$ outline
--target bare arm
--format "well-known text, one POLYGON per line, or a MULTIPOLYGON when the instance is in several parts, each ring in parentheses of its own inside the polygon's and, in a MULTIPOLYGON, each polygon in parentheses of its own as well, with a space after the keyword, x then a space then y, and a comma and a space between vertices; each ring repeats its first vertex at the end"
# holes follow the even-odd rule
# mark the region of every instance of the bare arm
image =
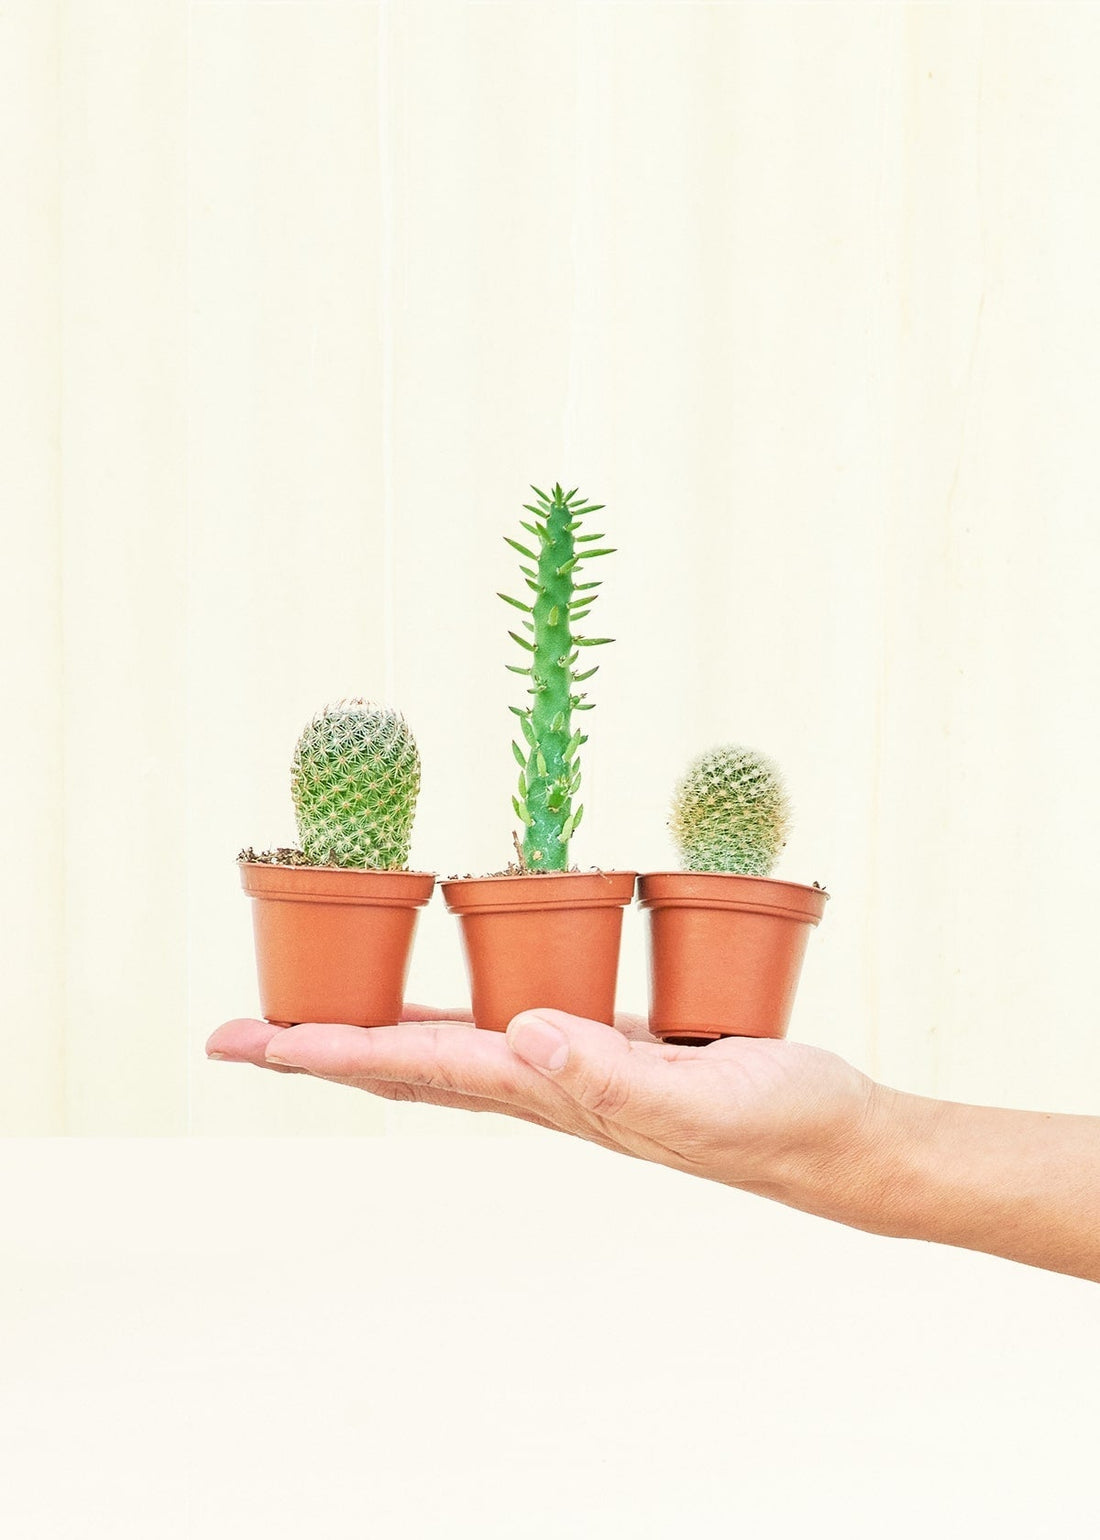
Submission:
POLYGON ((928 1240, 981 1251, 1100 1282, 1100 1118, 1005 1109, 934 1100, 875 1087, 876 1158, 852 1194, 817 1192, 816 1211, 875 1233, 928 1240))

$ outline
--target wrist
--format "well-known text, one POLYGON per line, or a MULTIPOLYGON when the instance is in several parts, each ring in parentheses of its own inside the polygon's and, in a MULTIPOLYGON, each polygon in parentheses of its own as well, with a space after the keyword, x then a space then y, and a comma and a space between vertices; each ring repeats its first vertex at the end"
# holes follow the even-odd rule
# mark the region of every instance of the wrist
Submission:
POLYGON ((939 1146, 947 1104, 900 1091, 865 1078, 859 1106, 834 1136, 802 1163, 787 1201, 819 1216, 879 1234, 899 1236, 916 1234, 931 1153, 939 1146))
POLYGON ((1050 1114, 939 1101, 884 1087, 861 1077, 862 1084, 845 1118, 789 1154, 780 1181, 752 1189, 806 1211, 877 1234, 936 1242, 985 1252, 1100 1282, 1100 1118, 1071 1114, 1050 1114))

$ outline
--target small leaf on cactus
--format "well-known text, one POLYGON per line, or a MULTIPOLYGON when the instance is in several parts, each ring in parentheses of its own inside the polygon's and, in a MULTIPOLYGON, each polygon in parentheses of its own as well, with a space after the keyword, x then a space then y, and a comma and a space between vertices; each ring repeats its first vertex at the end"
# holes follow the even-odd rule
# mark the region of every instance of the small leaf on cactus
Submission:
POLYGON ((743 746, 727 745, 712 750, 696 758, 676 787, 669 826, 680 851, 681 864, 686 871, 768 876, 789 832, 789 803, 777 768, 771 760, 743 746))

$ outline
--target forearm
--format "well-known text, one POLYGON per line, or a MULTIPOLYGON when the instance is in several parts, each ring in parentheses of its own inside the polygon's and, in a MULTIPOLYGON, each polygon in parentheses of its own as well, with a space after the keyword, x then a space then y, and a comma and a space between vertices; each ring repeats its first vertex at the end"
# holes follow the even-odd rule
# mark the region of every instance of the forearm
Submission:
POLYGON ((980 1251, 1100 1282, 1100 1118, 945 1103, 876 1086, 873 1110, 867 1121, 867 1147, 842 1180, 834 1175, 833 1192, 821 1190, 818 1203, 803 1205, 854 1226, 880 1234, 928 1240, 980 1251))

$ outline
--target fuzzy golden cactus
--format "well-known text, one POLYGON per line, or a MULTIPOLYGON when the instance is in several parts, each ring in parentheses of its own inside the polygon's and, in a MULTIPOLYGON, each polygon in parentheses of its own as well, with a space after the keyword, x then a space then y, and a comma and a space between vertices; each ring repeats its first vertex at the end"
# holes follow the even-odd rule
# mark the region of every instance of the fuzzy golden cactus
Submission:
POLYGON ((788 799, 777 768, 768 758, 740 745, 725 745, 699 755, 678 784, 674 796, 670 826, 685 871, 768 876, 788 835, 790 817, 788 799))

